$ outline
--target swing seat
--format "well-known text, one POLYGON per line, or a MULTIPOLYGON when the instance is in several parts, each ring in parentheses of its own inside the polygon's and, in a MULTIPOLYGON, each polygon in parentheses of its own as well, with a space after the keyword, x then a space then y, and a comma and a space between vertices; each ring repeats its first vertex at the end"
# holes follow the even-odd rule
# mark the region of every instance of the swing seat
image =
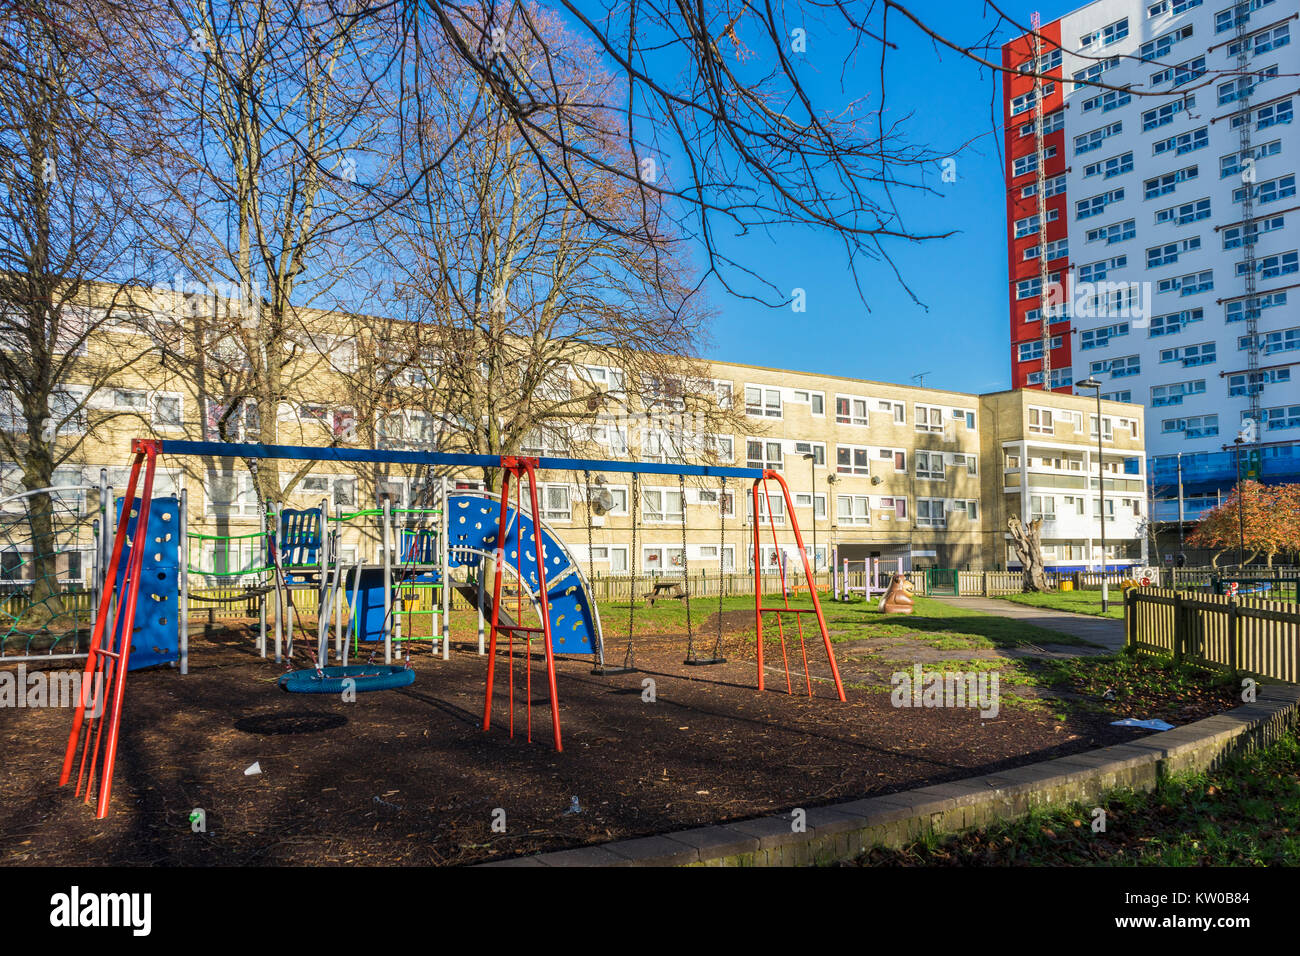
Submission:
POLYGON ((622 674, 635 673, 639 671, 637 667, 632 667, 609 665, 598 665, 590 672, 594 675, 601 676, 610 676, 622 674))
POLYGON ((279 687, 284 691, 292 693, 331 694, 340 694, 349 688, 359 693, 393 689, 408 686, 414 682, 415 674, 413 670, 398 665, 347 665, 322 667, 319 671, 309 668, 295 670, 282 675, 278 680, 279 687))
POLYGON ((687 659, 682 662, 689 666, 708 666, 728 663, 726 657, 712 657, 710 658, 703 658, 687 659))

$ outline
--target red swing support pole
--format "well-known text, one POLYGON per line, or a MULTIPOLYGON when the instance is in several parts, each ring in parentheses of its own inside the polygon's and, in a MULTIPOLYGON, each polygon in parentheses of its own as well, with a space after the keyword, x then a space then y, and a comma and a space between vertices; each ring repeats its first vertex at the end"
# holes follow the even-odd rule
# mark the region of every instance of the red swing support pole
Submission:
MULTIPOLYGON (((763 604, 760 536, 759 485, 763 483, 766 496, 765 481, 773 478, 780 486, 807 582, 816 618, 839 701, 846 700, 841 678, 816 589, 815 581, 802 538, 789 489, 783 477, 776 471, 764 470, 763 477, 754 481, 752 493, 755 520, 753 534, 755 578, 755 604, 757 639, 757 681, 760 692, 764 689, 763 652, 763 627, 762 616, 765 611, 776 613, 779 626, 781 612, 800 614, 808 611, 790 608, 783 570, 782 587, 785 607, 764 608, 763 604)), ((774 519, 769 506, 767 518, 772 530, 774 545, 776 541, 774 519)), ((787 684, 789 679, 787 663, 787 684)), ((806 655, 805 669, 807 677, 806 655)))
POLYGON ((95 784, 100 754, 100 740, 104 738, 102 767, 100 771, 96 815, 100 820, 106 817, 111 796, 114 767, 120 731, 126 676, 128 670, 140 578, 145 550, 159 442, 137 439, 131 444, 134 457, 123 502, 124 515, 119 520, 85 666, 82 689, 75 711, 59 781, 61 787, 69 782, 79 743, 82 751, 77 788, 78 796, 84 779, 86 803, 95 784), (115 620, 114 633, 107 642, 119 639, 115 650, 105 646, 105 636, 121 558, 128 539, 129 513, 134 505, 142 465, 144 473, 134 531, 115 620), (97 674, 103 679, 95 709, 88 724, 85 712, 97 674), (106 736, 104 732, 105 717, 108 723, 106 736))
MULTIPOLYGON (((541 634, 544 646, 554 747, 557 752, 563 751, 558 705, 558 697, 545 566, 544 540, 541 529, 535 458, 504 456, 500 460, 503 474, 497 532, 493 595, 488 652, 483 731, 490 730, 498 631, 520 632, 541 634), (528 484, 530 506, 533 519, 533 539, 538 578, 540 628, 523 627, 518 620, 512 625, 501 625, 500 618, 506 529, 511 479, 520 484, 526 477, 528 484)), ((524 585, 522 570, 523 558, 522 550, 518 556, 520 567, 518 586, 522 589, 524 585)), ((522 520, 517 508, 515 522, 522 520)))

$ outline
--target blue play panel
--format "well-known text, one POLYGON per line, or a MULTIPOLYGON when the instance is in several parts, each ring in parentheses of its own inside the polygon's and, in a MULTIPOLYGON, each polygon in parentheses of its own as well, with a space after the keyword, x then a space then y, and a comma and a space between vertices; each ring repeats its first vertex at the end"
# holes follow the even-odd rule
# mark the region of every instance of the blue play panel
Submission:
MULTIPOLYGON (((552 629, 552 649, 554 653, 580 655, 595 654, 600 641, 599 622, 581 578, 578 565, 558 538, 542 526, 541 532, 547 582, 547 600, 552 629)), ((500 500, 474 495, 450 496, 447 518, 452 567, 479 567, 482 555, 457 554, 456 548, 470 548, 490 553, 497 547, 500 500)), ((515 569, 532 593, 537 593, 539 580, 535 551, 535 528, 532 518, 509 508, 503 536, 505 562, 515 569), (522 549, 517 548, 517 529, 522 535, 522 549)))
MULTIPOLYGON (((127 540, 120 559, 115 586, 116 594, 125 595, 124 581, 132 549, 140 545, 145 548, 131 642, 131 653, 128 670, 135 670, 179 661, 179 503, 177 497, 157 497, 152 499, 146 535, 137 535, 136 528, 140 499, 134 499, 126 525, 127 540)), ((121 647, 120 628, 116 624, 110 647, 121 647)), ((118 498, 117 517, 120 526, 124 499, 118 498)))

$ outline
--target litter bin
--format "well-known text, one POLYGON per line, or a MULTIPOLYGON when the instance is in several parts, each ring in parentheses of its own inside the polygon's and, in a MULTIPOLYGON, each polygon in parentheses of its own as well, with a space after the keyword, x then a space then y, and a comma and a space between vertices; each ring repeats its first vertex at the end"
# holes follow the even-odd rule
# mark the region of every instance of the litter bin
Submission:
POLYGON ((1059 589, 1062 591, 1074 591, 1074 581, 1064 580, 1060 582, 1059 589))

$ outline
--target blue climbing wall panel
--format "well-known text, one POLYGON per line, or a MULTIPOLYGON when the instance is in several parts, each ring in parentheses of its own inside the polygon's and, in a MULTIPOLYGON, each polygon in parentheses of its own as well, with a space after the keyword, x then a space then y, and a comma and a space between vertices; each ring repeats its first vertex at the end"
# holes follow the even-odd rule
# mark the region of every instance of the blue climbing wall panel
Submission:
MULTIPOLYGON (((385 593, 383 568, 365 568, 360 570, 360 582, 354 582, 353 572, 349 570, 344 582, 348 600, 352 601, 355 592, 355 609, 351 612, 350 623, 351 633, 358 641, 366 643, 383 641, 386 617, 384 603, 385 593)), ((437 584, 441 575, 436 571, 419 573, 412 576, 403 576, 398 568, 393 575, 394 586, 400 580, 405 583, 422 584, 437 584)))
MULTIPOLYGON (((321 542, 321 510, 317 508, 304 510, 282 509, 278 545, 281 552, 282 567, 286 569, 297 567, 313 567, 319 565, 321 542)), ((268 547, 268 563, 272 560, 268 547)))
MULTIPOLYGON (((148 526, 144 535, 138 535, 136 529, 140 499, 135 499, 127 519, 127 540, 119 565, 115 589, 117 595, 125 594, 124 580, 131 550, 139 545, 145 548, 133 627, 129 671, 175 662, 179 659, 179 503, 176 497, 152 498, 148 526)), ((120 626, 114 632, 111 647, 121 647, 120 626)), ((122 520, 123 499, 117 499, 118 526, 122 520)))
MULTIPOLYGON (((552 652, 578 655, 595 654, 600 644, 599 622, 579 572, 579 566, 558 538, 543 527, 541 531, 548 592, 548 606, 552 629, 552 652)), ((499 500, 475 495, 450 496, 447 520, 452 567, 479 566, 482 556, 475 554, 458 554, 454 548, 469 548, 491 553, 496 547, 500 505, 499 500)), ((516 514, 515 508, 509 508, 504 537, 506 562, 516 570, 532 592, 536 593, 538 586, 533 521, 527 514, 516 514), (517 549, 516 522, 521 522, 523 549, 517 549)))

